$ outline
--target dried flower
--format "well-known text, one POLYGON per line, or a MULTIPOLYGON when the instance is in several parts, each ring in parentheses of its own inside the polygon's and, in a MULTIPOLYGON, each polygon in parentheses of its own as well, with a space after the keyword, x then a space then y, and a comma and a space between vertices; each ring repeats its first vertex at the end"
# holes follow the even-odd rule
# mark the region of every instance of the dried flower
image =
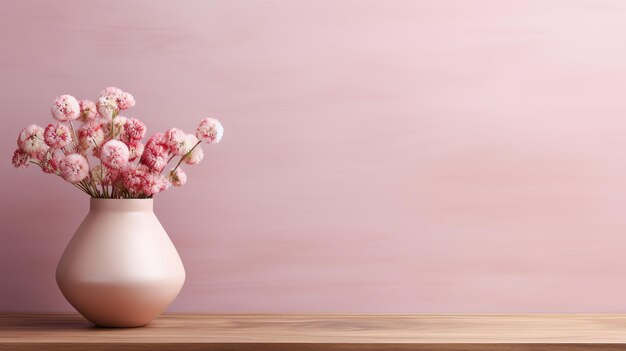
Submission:
POLYGON ((160 133, 155 133, 148 141, 144 149, 140 162, 148 167, 151 171, 160 173, 163 169, 167 163, 169 159, 169 152, 164 135, 160 133))
POLYGON ((165 133, 165 137, 166 143, 169 149, 172 154, 181 156, 185 154, 190 151, 190 150, 193 145, 189 146, 187 141, 186 143, 186 136, 188 135, 181 130, 177 128, 172 128, 165 133))
POLYGON ((19 148, 31 157, 38 158, 50 148, 46 144, 44 138, 44 130, 42 127, 33 124, 25 128, 20 132, 17 143, 19 148))
POLYGON ((52 115, 54 118, 62 122, 76 120, 80 115, 80 105, 76 98, 70 95, 62 95, 53 100, 53 104, 51 109, 52 115))
POLYGON ((196 137, 197 135, 198 139, 207 143, 219 143, 221 140, 224 132, 224 128, 218 120, 211 118, 204 118, 200 123, 197 128, 196 137))
POLYGON ((135 166, 131 165, 122 172, 123 185, 132 195, 137 196, 145 195, 146 196, 152 196, 162 191, 166 190, 169 186, 169 182, 167 178, 155 172, 152 172, 144 165, 135 166))
POLYGON ((88 122, 96 120, 99 116, 99 114, 95 103, 89 100, 79 100, 80 110, 80 115, 79 120, 83 122, 88 122))
POLYGON ((110 120, 113 116, 117 114, 119 110, 116 100, 114 96, 103 96, 98 99, 96 104, 98 113, 106 120, 110 120))
POLYGON ((187 180, 187 176, 185 172, 180 168, 176 168, 176 169, 171 170, 168 175, 168 177, 170 181, 173 186, 179 187, 185 184, 187 180))
POLYGON ((144 144, 140 142, 136 142, 136 143, 128 145, 130 154, 129 159, 131 162, 141 158, 142 155, 145 148, 144 144))
POLYGON ((14 152, 12 159, 12 163, 15 168, 26 168, 29 166, 29 162, 30 158, 29 155, 20 149, 16 149, 14 152))
POLYGON ((76 183, 81 181, 87 177, 89 173, 89 168, 88 163, 85 157, 79 154, 70 154, 61 159, 59 166, 59 170, 62 177, 67 181, 72 183, 76 183))
POLYGON ((125 92, 118 88, 114 87, 106 87, 101 93, 101 97, 112 97, 115 101, 117 106, 117 110, 125 110, 135 105, 135 101, 133 96, 129 93, 125 92))
POLYGON ((98 122, 94 121, 94 122, 85 123, 78 129, 78 133, 79 145, 81 150, 85 151, 90 149, 97 148, 103 144, 105 136, 104 137, 104 132, 101 126, 98 122))
POLYGON ((143 183, 143 188, 142 192, 148 196, 152 196, 160 192, 164 191, 168 189, 170 185, 169 180, 164 176, 154 172, 148 172, 146 175, 144 185, 143 183))
POLYGON ((100 157, 103 164, 112 169, 120 169, 128 164, 130 153, 128 147, 125 143, 115 139, 107 142, 103 145, 100 151, 100 157))
POLYGON ((46 173, 56 173, 59 169, 60 164, 62 159, 63 159, 63 155, 58 153, 51 152, 47 152, 42 159, 39 160, 42 171, 46 173))
POLYGON ((121 140, 128 144, 134 144, 142 140, 145 136, 147 128, 145 124, 139 120, 135 118, 129 118, 123 125, 123 131, 121 135, 121 140))
POLYGON ((183 160, 184 163, 191 165, 195 165, 202 161, 204 154, 201 145, 197 145, 183 160))
POLYGON ((134 196, 138 196, 142 193, 143 189, 143 185, 145 182, 146 175, 149 171, 147 167, 143 164, 139 165, 130 164, 121 171, 121 176, 123 184, 125 188, 130 194, 134 196))
POLYGON ((125 116, 118 116, 113 119, 101 121, 100 124, 103 130, 105 137, 110 139, 120 137, 124 131, 124 127, 128 120, 125 116))
POLYGON ((114 170, 105 166, 97 165, 91 170, 91 179, 93 179, 94 183, 100 185, 108 186, 113 184, 118 178, 120 174, 120 170, 114 170))
POLYGON ((50 147, 54 149, 62 148, 71 142, 72 137, 71 132, 67 125, 58 123, 59 124, 49 124, 44 131, 44 140, 46 144, 50 147))

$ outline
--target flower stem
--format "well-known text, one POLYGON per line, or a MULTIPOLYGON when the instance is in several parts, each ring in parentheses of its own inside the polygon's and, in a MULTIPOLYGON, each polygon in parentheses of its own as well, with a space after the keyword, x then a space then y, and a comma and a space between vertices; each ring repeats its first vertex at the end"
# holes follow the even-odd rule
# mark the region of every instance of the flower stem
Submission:
MULTIPOLYGON (((84 188, 80 186, 75 183, 69 183, 71 184, 80 190, 88 194, 89 194, 84 188)), ((43 169, 43 168, 40 163, 39 163, 35 161, 30 160, 29 162, 38 166, 43 169)), ((61 177, 60 173, 56 172, 52 173, 56 175, 60 177, 61 177)))
POLYGON ((186 154, 181 157, 179 161, 175 167, 172 171, 172 172, 177 170, 177 169, 186 157, 188 157, 191 153, 201 142, 202 141, 198 141, 190 150, 190 151, 186 153, 186 154))
POLYGON ((69 122, 70 128, 72 132, 72 137, 73 143, 77 152, 78 149, 78 139, 77 134, 74 128, 72 121, 70 120, 69 122))
POLYGON ((118 112, 113 112, 111 119, 110 130, 110 139, 113 139, 114 137, 114 120, 116 116, 117 118, 118 112))

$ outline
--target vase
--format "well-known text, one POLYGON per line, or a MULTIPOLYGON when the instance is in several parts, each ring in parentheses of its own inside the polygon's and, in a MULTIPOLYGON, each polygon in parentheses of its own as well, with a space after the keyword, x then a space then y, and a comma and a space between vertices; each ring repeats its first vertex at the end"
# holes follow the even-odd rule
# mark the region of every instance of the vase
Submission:
POLYGON ((153 211, 153 199, 103 199, 91 198, 89 212, 68 244, 59 262, 56 273, 56 281, 63 295, 72 306, 87 319, 99 327, 136 327, 148 324, 170 305, 181 289, 185 279, 185 270, 177 251, 153 211))

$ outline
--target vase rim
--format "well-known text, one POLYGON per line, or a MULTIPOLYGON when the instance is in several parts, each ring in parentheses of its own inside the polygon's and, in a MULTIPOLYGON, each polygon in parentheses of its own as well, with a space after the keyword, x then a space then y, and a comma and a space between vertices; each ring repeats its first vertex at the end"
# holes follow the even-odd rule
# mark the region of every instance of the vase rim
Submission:
POLYGON ((96 198, 90 198, 90 210, 111 211, 121 211, 125 212, 140 211, 153 211, 153 198, 143 199, 118 199, 96 198))
POLYGON ((103 201, 113 200, 116 201, 120 200, 123 201, 142 201, 155 200, 152 198, 104 198, 90 197, 90 200, 103 201))

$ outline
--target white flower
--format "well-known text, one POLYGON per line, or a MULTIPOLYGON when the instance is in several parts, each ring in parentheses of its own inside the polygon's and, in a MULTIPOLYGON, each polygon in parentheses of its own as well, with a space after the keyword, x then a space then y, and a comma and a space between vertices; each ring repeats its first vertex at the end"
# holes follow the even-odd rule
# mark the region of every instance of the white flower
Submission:
POLYGON ((19 149, 23 151, 29 155, 36 158, 41 155, 48 150, 49 146, 45 143, 44 134, 44 128, 34 124, 23 129, 20 133, 18 139, 18 145, 19 149))
POLYGON ((222 125, 218 120, 211 118, 204 118, 200 123, 197 128, 196 136, 202 141, 209 143, 219 143, 223 137, 224 129, 222 125))
POLYGON ((187 164, 192 165, 198 164, 201 160, 202 162, 203 156, 204 156, 203 151, 200 145, 198 145, 182 160, 187 164))
POLYGON ((107 120, 110 120, 113 116, 113 115, 119 111, 118 105, 115 96, 109 96, 103 96, 98 99, 97 104, 97 109, 100 115, 107 120))
POLYGON ((76 120, 80 115, 80 105, 77 99, 70 95, 61 95, 54 100, 51 110, 52 116, 56 119, 63 122, 68 121, 76 120))
POLYGON ((169 172, 168 177, 169 180, 173 186, 179 187, 185 184, 187 180, 187 175, 182 169, 178 168, 169 172))

